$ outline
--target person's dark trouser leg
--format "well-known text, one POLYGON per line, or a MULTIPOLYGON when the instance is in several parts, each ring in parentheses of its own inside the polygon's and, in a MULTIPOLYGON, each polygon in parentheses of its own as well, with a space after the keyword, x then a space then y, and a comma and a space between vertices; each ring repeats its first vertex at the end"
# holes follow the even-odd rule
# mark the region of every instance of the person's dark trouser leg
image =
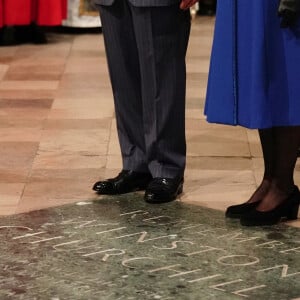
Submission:
POLYGON ((123 169, 132 170, 139 172, 149 172, 146 161, 146 154, 143 125, 143 115, 141 91, 140 69, 137 49, 131 14, 126 0, 121 1, 116 1, 114 5, 110 6, 100 6, 100 12, 102 25, 110 76, 114 97, 118 134, 121 150, 123 162, 123 169))
POLYGON ((185 59, 190 29, 190 16, 189 11, 184 11, 180 10, 178 5, 163 7, 141 8, 131 6, 138 49, 141 72, 143 106, 144 126, 147 155, 150 171, 154 177, 162 177, 173 178, 177 176, 183 176, 186 160, 185 121, 185 94, 186 80, 185 59))

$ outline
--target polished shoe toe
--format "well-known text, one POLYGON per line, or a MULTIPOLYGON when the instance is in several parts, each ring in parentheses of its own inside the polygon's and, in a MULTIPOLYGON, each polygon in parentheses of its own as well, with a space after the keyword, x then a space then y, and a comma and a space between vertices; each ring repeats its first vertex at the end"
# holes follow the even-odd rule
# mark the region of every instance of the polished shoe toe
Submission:
POLYGON ((130 170, 122 170, 119 175, 114 178, 96 182, 93 187, 93 190, 97 192, 97 194, 110 195, 123 194, 140 190, 144 190, 152 179, 151 174, 132 171, 130 170))
POLYGON ((114 192, 115 188, 115 187, 112 181, 107 180, 105 181, 100 181, 95 183, 93 187, 93 190, 100 194, 110 194, 114 192))
POLYGON ((183 178, 154 178, 149 184, 146 190, 144 198, 146 202, 155 204, 164 203, 172 201, 176 199, 178 195, 182 193, 183 191, 183 178))

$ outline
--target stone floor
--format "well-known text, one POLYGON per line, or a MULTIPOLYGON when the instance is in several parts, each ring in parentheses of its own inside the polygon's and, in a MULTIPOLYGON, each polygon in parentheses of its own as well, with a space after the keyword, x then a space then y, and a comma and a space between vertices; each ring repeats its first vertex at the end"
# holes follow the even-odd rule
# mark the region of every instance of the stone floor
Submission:
MULTIPOLYGON (((0 215, 7 215, 30 211, 78 201, 99 199, 91 190, 92 184, 97 180, 115 175, 121 167, 120 153, 117 138, 113 102, 107 70, 102 34, 55 34, 49 34, 50 43, 43 45, 24 45, 0 48, 0 215)), ((259 182, 262 174, 262 157, 257 132, 242 128, 208 124, 203 117, 203 106, 205 94, 213 29, 214 19, 206 17, 197 17, 193 23, 187 59, 188 80, 186 114, 188 156, 184 192, 180 199, 181 202, 222 210, 229 205, 246 200, 259 182)), ((300 184, 299 166, 296 175, 296 182, 300 184)), ((299 220, 291 225, 300 226, 299 220)))
POLYGON ((178 201, 158 206, 147 204, 142 200, 142 194, 135 193, 121 196, 109 197, 96 201, 90 201, 0 218, 0 300, 139 300, 143 299, 178 300, 230 300, 249 299, 296 300, 300 295, 300 267, 299 252, 300 229, 283 225, 260 228, 241 228, 238 221, 225 219, 222 212, 178 201))
MULTIPOLYGON (((102 35, 98 34, 50 33, 48 45, 25 45, 0 48, 0 216, 0 299, 52 300, 181 299, 273 299, 283 300, 300 299, 299 279, 300 273, 299 257, 300 221, 263 228, 241 228, 238 222, 225 220, 223 212, 228 205, 239 203, 247 199, 260 181, 263 168, 262 156, 257 133, 243 128, 208 124, 204 119, 203 110, 214 22, 213 18, 197 17, 193 22, 187 60, 188 80, 186 114, 188 156, 184 192, 178 201, 162 205, 147 205, 142 199, 142 192, 116 197, 99 197, 90 189, 95 181, 115 175, 121 167, 120 152, 117 139, 113 102, 108 76, 102 35)), ((296 183, 300 184, 300 168, 298 164, 295 176, 296 183)))

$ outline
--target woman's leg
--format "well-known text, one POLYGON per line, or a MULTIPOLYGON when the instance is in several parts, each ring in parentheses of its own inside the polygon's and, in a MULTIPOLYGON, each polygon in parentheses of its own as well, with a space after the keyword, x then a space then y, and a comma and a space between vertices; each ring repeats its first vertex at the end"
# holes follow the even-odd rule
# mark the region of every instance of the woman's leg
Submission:
POLYGON ((259 130, 259 134, 262 148, 264 163, 264 175, 261 183, 255 191, 247 202, 252 203, 260 201, 265 197, 271 184, 272 179, 274 170, 274 157, 273 153, 274 145, 274 132, 273 128, 269 128, 271 129, 265 129, 259 130))
POLYGON ((274 170, 274 156, 273 152, 274 142, 274 136, 273 138, 274 133, 272 128, 269 129, 259 130, 259 134, 262 147, 264 162, 264 175, 261 183, 246 203, 243 203, 238 205, 234 205, 227 208, 225 215, 230 218, 240 218, 247 213, 256 207, 262 200, 267 194, 272 181, 274 170))
POLYGON ((259 211, 267 211, 271 210, 284 202, 293 191, 294 189, 294 178, 293 178, 295 166, 297 158, 297 154, 300 144, 300 126, 288 127, 278 127, 272 129, 273 135, 272 133, 273 140, 271 152, 273 152, 273 159, 269 161, 269 155, 267 161, 265 160, 266 169, 264 179, 269 182, 269 185, 268 192, 256 209, 259 211), (271 177, 271 184, 270 182, 271 177))

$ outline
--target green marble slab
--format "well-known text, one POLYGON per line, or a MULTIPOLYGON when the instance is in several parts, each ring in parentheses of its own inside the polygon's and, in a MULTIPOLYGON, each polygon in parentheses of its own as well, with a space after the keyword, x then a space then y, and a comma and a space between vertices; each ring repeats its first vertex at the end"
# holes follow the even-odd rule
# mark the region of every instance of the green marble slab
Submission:
POLYGON ((160 205, 151 205, 144 203, 141 194, 129 194, 125 196, 109 197, 93 202, 85 202, 18 215, 0 218, 0 265, 0 299, 60 300, 119 299, 222 299, 269 299, 276 300, 295 299, 300 296, 300 230, 281 224, 277 226, 260 228, 242 228, 237 221, 227 220, 221 212, 177 202, 160 205))

